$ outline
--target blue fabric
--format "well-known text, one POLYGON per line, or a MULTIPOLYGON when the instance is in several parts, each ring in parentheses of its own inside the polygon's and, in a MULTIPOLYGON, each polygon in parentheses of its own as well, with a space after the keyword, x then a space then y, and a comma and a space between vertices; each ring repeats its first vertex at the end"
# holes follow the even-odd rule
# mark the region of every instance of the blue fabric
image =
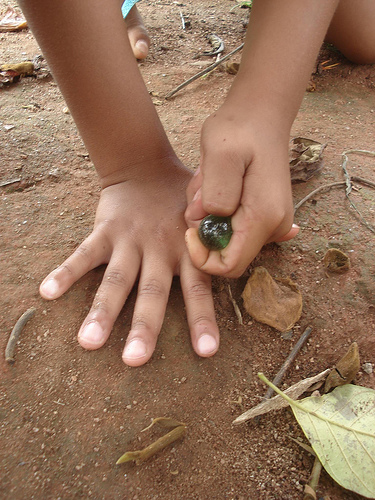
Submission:
POLYGON ((121 9, 124 20, 125 19, 131 9, 139 0, 125 0, 123 4, 121 9))

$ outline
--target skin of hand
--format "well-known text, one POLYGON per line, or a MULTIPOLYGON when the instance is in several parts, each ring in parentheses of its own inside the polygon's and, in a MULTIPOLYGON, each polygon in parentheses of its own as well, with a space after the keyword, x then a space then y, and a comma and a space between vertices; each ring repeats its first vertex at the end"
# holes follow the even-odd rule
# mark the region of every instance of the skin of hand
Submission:
POLYGON ((173 275, 179 274, 193 346, 198 355, 205 357, 213 355, 219 347, 219 335, 215 317, 209 276, 192 265, 184 241, 184 235, 187 228, 183 215, 186 208, 186 188, 192 175, 177 159, 167 138, 138 68, 120 10, 121 4, 118 0, 108 0, 105 4, 100 0, 66 0, 57 3, 46 0, 21 0, 20 4, 57 81, 97 171, 102 188, 93 231, 74 253, 44 280, 40 288, 41 295, 48 300, 56 299, 84 274, 100 264, 108 264, 91 309, 83 323, 77 338, 84 348, 97 349, 104 344, 122 307, 135 282, 139 279, 138 291, 131 329, 123 355, 124 362, 131 366, 139 366, 148 361, 152 355, 163 320, 173 275))
POLYGON ((218 350, 219 334, 215 319, 210 277, 193 266, 184 243, 186 224, 183 217, 185 206, 185 189, 191 174, 178 164, 167 168, 160 164, 163 176, 153 180, 131 180, 106 187, 102 192, 97 210, 93 232, 67 260, 44 280, 40 288, 41 295, 47 299, 56 299, 86 273, 102 264, 108 264, 101 284, 97 292, 91 308, 79 331, 78 339, 83 348, 96 349, 102 346, 108 338, 114 323, 137 279, 139 278, 138 291, 131 328, 123 354, 123 361, 130 366, 137 366, 146 362, 152 355, 162 325, 173 276, 179 275, 185 302, 193 347, 198 354, 205 357, 213 355, 218 350), (168 175, 168 184, 164 181, 168 175))
POLYGON ((241 110, 225 104, 206 120, 202 129, 201 142, 201 161, 203 166, 193 178, 187 191, 188 201, 195 199, 185 212, 190 226, 186 236, 191 257, 197 268, 212 273, 232 277, 240 276, 248 265, 257 255, 264 243, 271 241, 280 241, 289 232, 288 239, 298 232, 297 227, 291 229, 293 221, 293 210, 288 155, 288 139, 267 123, 259 120, 255 123, 250 122, 246 116, 240 117, 241 110), (210 251, 203 246, 198 237, 197 228, 202 218, 211 213, 224 216, 233 214, 232 219, 233 234, 229 244, 223 251, 210 251), (205 176, 211 181, 204 184, 205 176))
POLYGON ((185 216, 189 229, 186 234, 186 240, 193 263, 207 273, 233 277, 240 276, 266 242, 287 240, 297 234, 298 228, 293 226, 293 214, 288 155, 288 146, 291 127, 299 108, 316 57, 338 3, 336 0, 318 0, 314 2, 254 0, 239 72, 223 105, 204 122, 201 137, 201 158, 199 170, 188 187, 187 194, 189 204, 185 216), (229 245, 222 251, 208 251, 199 240, 197 226, 202 218, 209 213, 232 217, 233 234, 229 245))

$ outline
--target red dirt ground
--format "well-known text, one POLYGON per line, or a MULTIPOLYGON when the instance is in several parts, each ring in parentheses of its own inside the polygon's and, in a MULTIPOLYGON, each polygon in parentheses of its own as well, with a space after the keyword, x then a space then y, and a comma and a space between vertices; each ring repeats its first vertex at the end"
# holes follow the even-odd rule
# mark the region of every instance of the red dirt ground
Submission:
MULTIPOLYGON (((260 401, 266 389, 256 376, 260 370, 272 379, 306 326, 313 325, 312 335, 283 380, 284 387, 332 366, 356 340, 362 362, 375 363, 375 237, 360 221, 346 200, 343 188, 319 194, 299 209, 295 218, 302 231, 292 242, 266 246, 253 264, 265 266, 273 276, 292 277, 303 295, 303 313, 290 338, 252 320, 243 308, 241 294, 250 271, 237 280, 214 279, 214 297, 221 334, 221 349, 212 359, 198 359, 191 347, 178 279, 174 283, 162 332, 152 361, 140 368, 128 368, 121 360, 121 351, 129 328, 135 293, 124 307, 107 344, 95 353, 82 350, 75 335, 89 308, 104 269, 93 270, 56 302, 45 302, 38 296, 38 285, 45 275, 65 259, 90 231, 99 194, 98 180, 70 115, 63 112, 65 103, 54 81, 27 78, 0 91, 0 183, 20 177, 22 182, 0 188, 1 352, 19 315, 32 306, 37 309, 34 318, 26 325, 16 350, 16 362, 11 366, 0 360, 0 497, 11 499, 71 499, 76 498, 115 499, 300 499, 314 459, 289 438, 304 438, 289 409, 234 428, 233 419, 260 401), (148 445, 158 432, 139 433, 153 417, 170 416, 187 423, 187 437, 142 465, 114 465, 123 452, 148 445), (351 257, 351 270, 343 275, 326 275, 321 261, 328 247, 340 248, 351 257), (244 326, 239 325, 227 292, 228 282, 244 316, 244 326), (10 131, 3 125, 15 125, 10 131)), ((139 5, 153 41, 150 57, 139 65, 168 134, 181 159, 193 169, 198 165, 200 128, 204 119, 221 103, 234 77, 221 69, 191 84, 167 102, 163 95, 200 70, 192 56, 209 48, 205 35, 215 32, 225 40, 227 53, 243 41, 248 10, 232 9, 234 2, 189 1, 183 4, 146 0, 139 5), (191 22, 191 29, 182 30, 180 12, 191 22)), ((320 58, 341 64, 314 76, 316 92, 307 92, 292 133, 327 143, 324 169, 313 180, 293 186, 296 202, 320 185, 342 180, 341 153, 349 149, 375 150, 375 67, 356 67, 326 48, 320 58)), ((30 32, 0 34, 2 64, 31 59, 41 52, 30 32)), ((375 190, 363 187, 351 195, 367 222, 375 224, 375 190)), ((352 500, 359 497, 338 487, 323 471, 317 497, 352 500)), ((348 167, 351 174, 374 180, 375 158, 351 155, 348 167)), ((375 389, 375 375, 359 371, 357 383, 375 389)), ((0 15, 13 2, 0 0, 0 15)))

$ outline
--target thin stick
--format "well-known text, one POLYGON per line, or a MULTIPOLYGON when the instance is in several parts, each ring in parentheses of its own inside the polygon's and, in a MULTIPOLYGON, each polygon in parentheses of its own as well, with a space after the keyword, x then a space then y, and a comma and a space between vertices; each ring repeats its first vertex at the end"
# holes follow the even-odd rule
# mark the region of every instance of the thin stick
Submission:
POLYGON ((352 153, 355 154, 362 154, 371 156, 375 156, 375 153, 371 151, 361 150, 350 150, 342 153, 343 158, 342 167, 344 175, 346 182, 346 189, 345 193, 348 200, 351 206, 357 213, 361 221, 371 232, 375 233, 375 230, 373 226, 367 222, 360 211, 352 200, 349 195, 351 194, 352 188, 351 178, 350 177, 346 166, 349 159, 347 155, 352 153))
MULTIPOLYGON (((294 213, 307 201, 313 197, 316 194, 323 191, 328 190, 335 187, 340 187, 347 186, 346 181, 340 181, 324 185, 323 185, 315 189, 299 202, 295 205, 294 209, 294 213)), ((358 182, 373 188, 375 188, 375 183, 366 179, 360 177, 354 176, 350 176, 350 180, 354 182, 358 182)))
POLYGON ((318 485, 321 472, 322 468, 322 465, 318 457, 315 457, 314 463, 310 477, 309 484, 306 484, 304 490, 304 495, 303 500, 316 500, 317 496, 316 497, 316 492, 318 485))
POLYGON ((332 183, 329 184, 323 185, 317 188, 310 193, 294 206, 294 215, 300 207, 307 201, 312 198, 316 194, 323 191, 328 190, 334 187, 337 187, 346 186, 346 182, 345 181, 341 181, 332 183))
POLYGON ((21 181, 21 178, 17 178, 15 179, 14 179, 0 183, 0 187, 4 187, 21 181))
POLYGON ((228 286, 229 296, 234 308, 235 313, 238 319, 240 325, 243 325, 243 320, 241 311, 237 303, 233 297, 230 285, 228 283, 228 286))
POLYGON ((14 356, 14 352, 16 344, 22 330, 28 321, 35 315, 36 309, 34 308, 30 308, 19 318, 14 327, 11 333, 6 347, 5 354, 5 358, 7 362, 13 364, 15 360, 13 356, 14 356))
POLYGON ((243 48, 244 44, 243 42, 242 44, 222 58, 206 68, 187 80, 171 91, 165 95, 165 100, 170 98, 183 88, 202 76, 208 73, 228 59, 243 48))
MULTIPOLYGON (((294 360, 299 351, 307 339, 310 334, 312 330, 312 326, 308 326, 305 330, 297 342, 275 377, 272 382, 275 386, 279 386, 280 383, 286 372, 289 368, 291 364, 294 360)), ((271 387, 269 387, 264 397, 265 399, 269 399, 273 395, 274 391, 271 387)))
POLYGON ((185 30, 185 22, 183 14, 181 10, 181 9, 179 10, 182 24, 182 29, 185 30))

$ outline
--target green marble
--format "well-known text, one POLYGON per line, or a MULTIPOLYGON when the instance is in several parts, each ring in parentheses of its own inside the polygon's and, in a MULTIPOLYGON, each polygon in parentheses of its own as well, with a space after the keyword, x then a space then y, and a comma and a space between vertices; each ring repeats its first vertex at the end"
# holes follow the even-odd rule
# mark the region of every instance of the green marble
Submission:
POLYGON ((199 238, 205 247, 211 250, 222 250, 229 244, 232 234, 231 217, 226 217, 211 215, 207 215, 201 222, 198 230, 199 238))

